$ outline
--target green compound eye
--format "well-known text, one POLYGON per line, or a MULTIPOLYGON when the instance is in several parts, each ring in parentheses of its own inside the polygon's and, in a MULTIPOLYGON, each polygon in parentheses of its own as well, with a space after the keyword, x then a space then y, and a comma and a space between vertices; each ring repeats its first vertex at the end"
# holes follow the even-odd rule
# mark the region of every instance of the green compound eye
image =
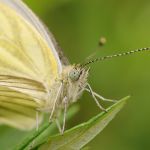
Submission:
POLYGON ((78 80, 80 76, 80 72, 78 70, 74 69, 70 71, 69 76, 72 81, 77 81, 78 80))

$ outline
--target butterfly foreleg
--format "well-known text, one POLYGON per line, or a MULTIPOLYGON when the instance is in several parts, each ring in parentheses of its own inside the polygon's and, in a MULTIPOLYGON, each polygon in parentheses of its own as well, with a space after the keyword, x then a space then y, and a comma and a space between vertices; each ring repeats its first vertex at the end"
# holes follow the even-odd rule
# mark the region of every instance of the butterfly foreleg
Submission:
POLYGON ((56 125, 60 133, 62 132, 61 125, 60 124, 60 120, 59 122, 58 118, 55 118, 56 125))
POLYGON ((63 121, 62 119, 63 123, 62 121, 62 126, 61 128, 60 122, 57 117, 56 119, 55 117, 55 121, 58 129, 61 135, 62 133, 63 135, 65 128, 66 120, 67 106, 68 106, 67 97, 64 97, 62 103, 63 101, 63 107, 64 105, 63 110, 64 108, 63 117, 63 121))
MULTIPOLYGON (((116 103, 118 101, 116 100, 108 99, 104 97, 93 91, 93 94, 98 98, 103 101, 111 102, 116 103)), ((90 90, 90 89, 85 88, 85 90, 91 93, 90 90)))
POLYGON ((95 95, 94 92, 89 84, 87 84, 87 87, 89 87, 84 89, 89 92, 90 92, 98 107, 103 111, 107 112, 107 110, 100 104, 95 95))
POLYGON ((118 101, 116 100, 108 99, 102 96, 97 93, 94 92, 94 95, 101 100, 104 101, 116 103, 118 101))
POLYGON ((63 135, 65 128, 66 120, 67 106, 68 106, 67 97, 66 96, 64 97, 62 103, 63 101, 63 107, 64 105, 63 110, 64 108, 63 112, 64 110, 63 115, 63 119, 62 122, 63 120, 62 124, 62 128, 59 121, 57 118, 55 119, 57 127, 61 135, 62 133, 63 135))
POLYGON ((61 134, 63 134, 65 129, 66 119, 67 108, 68 104, 67 97, 65 96, 63 100, 64 108, 63 120, 62 131, 61 129, 61 134))
POLYGON ((59 87, 55 98, 54 101, 51 113, 50 112, 49 122, 51 122, 53 115, 56 107, 57 99, 58 101, 62 90, 63 84, 62 82, 61 82, 59 87))

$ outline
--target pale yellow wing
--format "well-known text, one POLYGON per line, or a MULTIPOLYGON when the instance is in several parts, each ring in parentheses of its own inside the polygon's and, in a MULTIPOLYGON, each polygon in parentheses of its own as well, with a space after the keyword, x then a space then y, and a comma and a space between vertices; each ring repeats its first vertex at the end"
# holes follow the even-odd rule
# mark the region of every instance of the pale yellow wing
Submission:
POLYGON ((5 87, 22 93, 25 94, 30 95, 28 96, 32 97, 33 101, 34 101, 38 100, 39 102, 39 108, 42 107, 40 104, 43 103, 46 101, 47 97, 47 92, 45 88, 41 83, 34 80, 29 79, 25 78, 18 77, 9 75, 1 75, 0 73, 0 87, 5 87), (41 100, 41 103, 40 102, 41 100))
POLYGON ((21 129, 30 129, 35 126, 36 122, 35 114, 38 108, 43 108, 47 99, 47 91, 51 86, 52 83, 57 76, 60 72, 59 61, 54 54, 51 49, 48 45, 45 40, 37 30, 27 21, 10 7, 6 6, 1 0, 0 3, 0 123, 4 123, 21 129))
MULTIPOLYGON (((46 100, 46 93, 45 89, 42 84, 36 81, 24 78, 17 77, 5 75, 0 75, 0 123, 2 124, 6 124, 20 129, 27 130, 31 129, 36 126, 37 121, 36 118, 36 114, 38 110, 45 106, 46 100)), ((42 120, 42 115, 39 111, 39 124, 42 120)))
POLYGON ((2 3, 0 3, 0 22, 1 20, 0 27, 0 66, 1 74, 6 74, 10 75, 11 71, 11 75, 18 76, 24 77, 36 80, 42 82, 47 83, 45 84, 50 85, 52 80, 57 77, 59 73, 58 61, 55 57, 48 45, 44 39, 33 26, 29 23, 22 17, 14 11, 14 10, 2 3))
MULTIPOLYGON (((33 101, 33 98, 25 94, 23 94, 14 90, 10 89, 6 87, 0 87, 0 123, 9 125, 23 130, 29 130, 35 127, 36 125, 36 113, 40 102, 41 104, 41 101, 33 101)), ((39 122, 41 122, 42 118, 41 114, 39 114, 39 122)))
POLYGON ((64 56, 62 51, 58 45, 51 32, 49 32, 45 26, 40 20, 32 11, 32 10, 28 8, 25 4, 25 3, 22 2, 22 0, 0 0, 0 2, 2 2, 14 9, 19 14, 24 18, 31 24, 33 25, 40 34, 46 41, 52 52, 55 57, 55 59, 57 59, 58 66, 60 71, 62 70, 62 62, 65 66, 66 62, 68 65, 69 63, 66 57, 64 56))

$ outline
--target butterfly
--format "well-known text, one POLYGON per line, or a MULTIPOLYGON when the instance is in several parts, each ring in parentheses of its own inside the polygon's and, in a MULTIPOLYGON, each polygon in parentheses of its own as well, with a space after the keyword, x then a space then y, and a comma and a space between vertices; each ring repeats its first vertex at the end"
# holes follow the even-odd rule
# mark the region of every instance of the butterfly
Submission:
POLYGON ((115 100, 107 99, 94 92, 88 82, 89 69, 88 65, 94 62, 103 60, 118 56, 122 56, 142 51, 149 50, 149 48, 144 48, 119 54, 97 58, 81 64, 71 65, 63 54, 62 50, 58 49, 57 43, 50 32, 45 27, 32 11, 20 0, 0 0, 0 71, 0 123, 24 130, 29 130, 37 127, 42 121, 44 113, 50 113, 49 121, 54 120, 58 123, 58 127, 61 133, 63 133, 65 126, 65 120, 67 109, 71 104, 77 101, 84 91, 86 91, 90 93, 98 106, 101 110, 106 111, 100 104, 98 100, 99 99, 106 101, 115 102, 115 100), (63 125, 61 129, 57 119, 61 111, 63 114, 63 125))

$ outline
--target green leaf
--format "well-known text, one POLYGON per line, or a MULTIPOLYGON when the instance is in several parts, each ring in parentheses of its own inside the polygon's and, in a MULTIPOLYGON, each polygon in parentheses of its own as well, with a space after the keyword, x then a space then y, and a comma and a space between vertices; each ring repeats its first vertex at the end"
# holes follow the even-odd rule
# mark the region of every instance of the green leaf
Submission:
MULTIPOLYGON (((58 129, 57 128, 55 123, 49 124, 47 121, 45 124, 40 127, 38 131, 35 130, 33 131, 21 142, 20 143, 19 145, 15 146, 14 150, 27 150, 31 149, 32 146, 32 149, 38 145, 39 145, 39 143, 45 142, 49 137, 53 135, 54 130, 58 129)), ((77 105, 72 106, 68 111, 66 120, 67 119, 68 120, 74 116, 79 110, 79 106, 77 105)), ((63 116, 59 117, 62 118, 62 117, 63 116)), ((59 120, 62 121, 62 119, 59 120)))
POLYGON ((88 121, 77 126, 71 129, 66 131, 63 135, 58 135, 52 136, 44 142, 39 144, 38 146, 34 147, 34 149, 43 150, 78 150, 82 148, 89 142, 106 127, 106 126, 115 116, 121 109, 125 104, 127 99, 129 98, 129 96, 120 100, 116 103, 107 109, 108 112, 103 112, 94 117, 88 121))
MULTIPOLYGON (((49 125, 50 124, 45 124, 44 126, 40 128, 38 132, 36 131, 35 131, 28 136, 20 145, 15 148, 15 150, 30 150, 28 149, 37 150, 78 150, 82 148, 89 142, 106 127, 106 126, 115 116, 121 109, 124 105, 129 97, 129 96, 120 100, 116 103, 108 108, 106 112, 102 112, 97 115, 88 121, 79 125, 68 130, 62 135, 58 134, 52 136, 52 131, 56 128, 55 124, 49 125)), ((76 113, 78 109, 74 107, 70 110, 68 118, 71 118, 72 115, 76 113)))

